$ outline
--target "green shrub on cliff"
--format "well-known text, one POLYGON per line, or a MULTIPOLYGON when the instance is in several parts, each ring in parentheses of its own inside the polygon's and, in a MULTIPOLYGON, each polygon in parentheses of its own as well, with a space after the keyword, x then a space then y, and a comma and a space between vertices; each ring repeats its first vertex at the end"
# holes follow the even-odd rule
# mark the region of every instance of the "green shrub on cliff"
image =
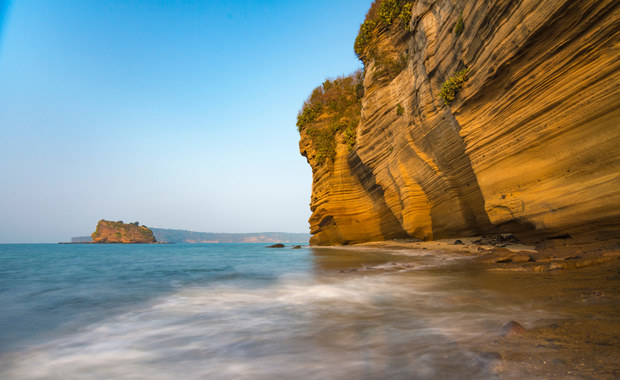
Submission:
POLYGON ((412 2, 406 2, 402 7, 399 17, 401 25, 406 26, 408 25, 411 19, 413 4, 412 2))
POLYGON ((402 0, 376 0, 371 6, 366 16, 365 20, 361 25, 354 44, 354 50, 358 58, 362 60, 368 56, 368 53, 375 50, 373 46, 377 35, 381 30, 388 29, 392 27, 396 27, 400 29, 406 28, 411 17, 413 2, 402 0))
POLYGON ((328 159, 332 161, 335 159, 336 151, 336 144, 334 131, 331 129, 315 129, 313 128, 308 131, 309 136, 312 138, 313 145, 317 151, 316 156, 317 161, 320 166, 328 160, 328 159))
POLYGON ((459 17, 459 18, 456 25, 454 29, 454 33, 455 33, 457 37, 461 35, 464 29, 464 23, 462 17, 459 17))
POLYGON ((297 126, 299 132, 308 125, 314 122, 321 112, 322 108, 322 104, 319 103, 317 104, 307 106, 304 104, 302 111, 298 114, 297 119, 297 126))
POLYGON ((380 2, 378 15, 380 20, 383 25, 390 26, 398 18, 402 25, 406 25, 409 21, 411 17, 411 11, 413 6, 413 2, 398 0, 384 0, 380 2))
POLYGON ((404 109, 401 104, 398 104, 396 108, 396 112, 397 116, 402 116, 404 113, 404 109))
POLYGON ((342 141, 347 147, 350 151, 353 148, 356 142, 356 128, 360 118, 354 118, 349 120, 340 120, 339 122, 332 125, 332 129, 334 136, 338 135, 342 135, 342 141))
POLYGON ((447 105, 451 104, 455 99, 459 91, 463 88, 464 84, 469 78, 469 68, 465 68, 455 74, 455 76, 451 77, 443 84, 442 89, 439 95, 443 102, 447 105))
POLYGON ((336 147, 339 142, 344 143, 351 150, 355 144, 356 138, 356 129, 359 122, 361 107, 361 99, 363 95, 363 72, 359 70, 352 75, 325 81, 322 85, 316 88, 305 102, 298 116, 298 130, 309 138, 316 152, 316 157, 318 164, 322 164, 330 160, 334 161, 336 153, 336 147))
POLYGON ((402 6, 398 0, 384 0, 380 2, 379 13, 379 18, 382 24, 387 26, 391 25, 394 20, 400 13, 402 6))
POLYGON ((355 40, 354 45, 354 49, 356 56, 361 60, 364 54, 367 49, 373 38, 373 32, 376 26, 375 22, 371 20, 368 20, 361 24, 359 32, 355 40))
POLYGON ((352 150, 356 143, 356 129, 357 125, 356 123, 352 121, 343 132, 343 135, 344 141, 347 146, 350 152, 351 149, 352 150))

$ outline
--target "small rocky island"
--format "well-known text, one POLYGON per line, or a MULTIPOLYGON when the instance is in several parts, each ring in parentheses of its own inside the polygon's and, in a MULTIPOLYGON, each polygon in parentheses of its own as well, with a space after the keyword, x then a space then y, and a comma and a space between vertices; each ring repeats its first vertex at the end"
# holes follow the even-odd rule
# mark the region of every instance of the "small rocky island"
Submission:
POLYGON ((157 243, 157 241, 153 234, 153 231, 145 226, 140 226, 138 222, 130 223, 124 223, 121 221, 109 221, 101 219, 98 223, 95 231, 92 235, 92 243, 113 243, 136 244, 144 244, 157 243))

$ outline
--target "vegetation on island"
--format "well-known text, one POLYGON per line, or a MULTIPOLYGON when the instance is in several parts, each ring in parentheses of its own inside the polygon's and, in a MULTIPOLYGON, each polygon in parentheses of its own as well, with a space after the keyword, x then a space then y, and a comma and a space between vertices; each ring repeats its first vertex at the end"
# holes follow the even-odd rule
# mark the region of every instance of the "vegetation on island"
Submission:
POLYGON ((463 87, 465 83, 469 78, 469 68, 466 68, 456 73, 453 77, 448 78, 448 79, 443 85, 439 97, 443 100, 444 104, 449 105, 455 100, 458 93, 463 87))
POLYGON ((129 223, 125 223, 122 221, 112 221, 100 220, 95 231, 91 236, 93 242, 108 243, 130 243, 134 242, 145 243, 154 243, 156 241, 151 230, 145 226, 140 226, 139 222, 129 223))
POLYGON ((351 75, 340 77, 333 80, 328 79, 320 86, 315 88, 304 104, 298 115, 297 122, 298 131, 305 134, 309 137, 316 152, 316 159, 319 164, 335 160, 337 143, 345 144, 350 151, 356 143, 356 129, 360 119, 361 107, 361 99, 364 93, 363 82, 363 73, 360 69, 351 75))

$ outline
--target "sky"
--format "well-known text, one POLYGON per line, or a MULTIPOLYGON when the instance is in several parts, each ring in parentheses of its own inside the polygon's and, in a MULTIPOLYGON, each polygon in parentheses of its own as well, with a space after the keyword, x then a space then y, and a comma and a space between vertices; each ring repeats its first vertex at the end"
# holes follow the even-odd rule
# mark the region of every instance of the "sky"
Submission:
POLYGON ((0 243, 37 243, 67 241, 72 237, 92 234, 99 219, 133 221, 152 227, 183 229, 205 232, 309 232, 308 225, 312 172, 304 157, 299 154, 296 116, 305 99, 324 79, 350 73, 362 66, 353 53, 353 42, 372 0, 263 1, 86 0, 0 0, 0 243))

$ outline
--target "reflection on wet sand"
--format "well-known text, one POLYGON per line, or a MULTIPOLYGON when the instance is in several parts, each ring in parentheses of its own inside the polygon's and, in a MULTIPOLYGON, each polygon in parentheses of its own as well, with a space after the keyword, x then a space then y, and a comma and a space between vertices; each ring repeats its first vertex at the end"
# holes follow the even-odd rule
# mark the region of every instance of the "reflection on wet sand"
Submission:
MULTIPOLYGON (((315 270, 335 276, 387 276, 393 283, 393 295, 401 291, 403 297, 390 307, 382 306, 385 313, 383 324, 390 326, 397 322, 399 318, 388 313, 398 313, 415 319, 418 335, 408 347, 433 347, 438 357, 451 357, 455 367, 470 368, 477 365, 478 375, 500 375, 504 378, 542 377, 583 378, 617 378, 620 373, 620 260, 611 260, 603 264, 569 270, 560 270, 541 273, 529 272, 500 272, 489 270, 465 256, 441 251, 383 250, 348 248, 314 249, 313 255, 315 270), (500 336, 502 325, 516 319, 527 328, 525 332, 504 337, 500 336)), ((437 372, 446 375, 457 373, 458 368, 445 369, 437 372)), ((433 369, 443 368, 435 363, 433 369)))

